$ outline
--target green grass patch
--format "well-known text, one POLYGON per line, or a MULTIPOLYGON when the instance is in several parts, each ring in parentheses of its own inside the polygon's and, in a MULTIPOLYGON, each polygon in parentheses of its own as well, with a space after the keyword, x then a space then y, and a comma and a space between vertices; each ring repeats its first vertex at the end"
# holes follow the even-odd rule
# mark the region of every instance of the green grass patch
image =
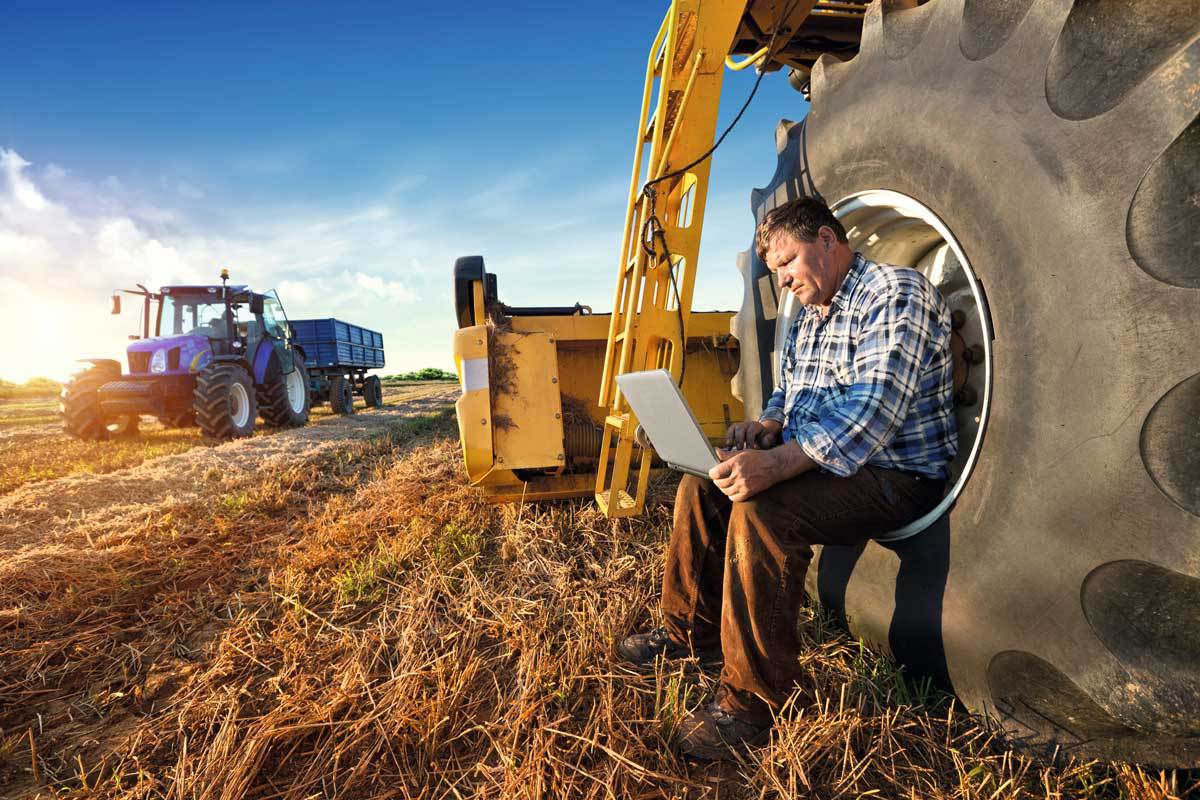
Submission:
POLYGON ((483 531, 478 530, 478 522, 465 518, 459 518, 445 525, 435 539, 431 556, 435 562, 441 569, 448 569, 468 560, 474 559, 482 554, 487 541, 483 531))
POLYGON ((335 577, 334 583, 343 602, 374 602, 382 596, 385 586, 385 580, 396 572, 399 560, 395 551, 385 544, 381 544, 376 551, 351 563, 344 571, 335 577))

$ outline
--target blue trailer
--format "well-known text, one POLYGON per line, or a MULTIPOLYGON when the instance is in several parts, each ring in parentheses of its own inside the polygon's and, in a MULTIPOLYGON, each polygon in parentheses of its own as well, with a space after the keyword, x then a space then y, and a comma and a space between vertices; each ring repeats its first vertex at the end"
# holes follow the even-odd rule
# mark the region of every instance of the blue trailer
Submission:
POLYGON ((305 353, 305 365, 309 374, 310 393, 313 403, 328 401, 336 414, 353 414, 353 396, 362 396, 369 408, 382 406, 382 387, 378 376, 367 375, 367 370, 385 367, 383 338, 380 333, 333 318, 290 321, 294 343, 305 353))

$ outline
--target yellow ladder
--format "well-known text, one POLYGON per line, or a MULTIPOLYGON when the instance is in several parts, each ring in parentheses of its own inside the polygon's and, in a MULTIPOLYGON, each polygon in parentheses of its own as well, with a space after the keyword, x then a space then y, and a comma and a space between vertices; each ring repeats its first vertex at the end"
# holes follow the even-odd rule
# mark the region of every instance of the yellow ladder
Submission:
POLYGON ((699 159, 713 143, 725 60, 746 4, 744 0, 674 0, 650 49, 634 155, 633 169, 598 405, 607 408, 595 495, 600 508, 609 517, 633 516, 642 512, 651 466, 650 454, 635 442, 637 422, 624 400, 614 378, 627 372, 664 368, 680 381, 710 169, 709 158, 678 175, 671 174, 699 159), (661 226, 661 235, 648 236, 652 219, 661 226), (643 194, 643 185, 664 178, 649 193, 643 194))

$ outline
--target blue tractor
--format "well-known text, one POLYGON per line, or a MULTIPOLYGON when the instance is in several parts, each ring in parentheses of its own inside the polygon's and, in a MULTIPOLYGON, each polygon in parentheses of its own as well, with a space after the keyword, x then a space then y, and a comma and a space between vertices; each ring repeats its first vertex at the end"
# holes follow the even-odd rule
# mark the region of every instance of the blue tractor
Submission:
MULTIPOLYGON (((120 363, 110 359, 82 359, 92 365, 76 375, 62 390, 61 401, 65 432, 77 438, 96 440, 136 433, 140 415, 153 415, 168 427, 199 426, 204 435, 223 440, 252 434, 258 415, 272 427, 300 427, 308 421, 310 406, 309 380, 303 349, 294 344, 282 305, 276 293, 256 294, 245 286, 228 284, 228 270, 221 270, 221 286, 165 286, 156 293, 139 284, 137 290, 123 290, 142 299, 140 330, 127 349, 129 372, 123 375, 120 363)), ((121 313, 121 294, 114 294, 112 313, 121 313)))

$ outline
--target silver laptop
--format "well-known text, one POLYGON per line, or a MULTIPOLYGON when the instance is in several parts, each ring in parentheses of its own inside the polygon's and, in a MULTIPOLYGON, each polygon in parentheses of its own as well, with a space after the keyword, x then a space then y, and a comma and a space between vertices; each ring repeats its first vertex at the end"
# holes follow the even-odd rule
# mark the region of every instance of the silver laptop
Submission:
POLYGON ((709 470, 719 462, 716 452, 703 433, 695 417, 669 372, 661 369, 618 375, 617 382, 658 455, 673 469, 707 478, 709 470))

